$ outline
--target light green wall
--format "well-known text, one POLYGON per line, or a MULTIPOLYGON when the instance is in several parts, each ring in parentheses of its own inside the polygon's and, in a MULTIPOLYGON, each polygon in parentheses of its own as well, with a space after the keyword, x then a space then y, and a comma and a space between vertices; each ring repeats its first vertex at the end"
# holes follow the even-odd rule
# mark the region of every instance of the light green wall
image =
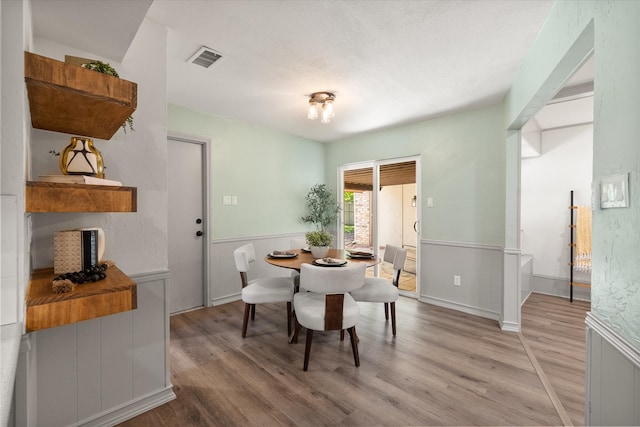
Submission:
POLYGON ((324 161, 323 144, 258 126, 205 114, 170 104, 168 108, 168 131, 210 139, 211 161, 210 206, 212 238, 216 239, 283 234, 308 231, 308 227, 299 220, 305 213, 304 198, 311 186, 324 181, 324 161), (238 205, 223 205, 223 195, 237 196, 238 205))
POLYGON ((351 163, 416 155, 421 155, 421 175, 420 179, 422 204, 422 239, 473 243, 502 246, 504 242, 504 189, 505 161, 504 144, 505 136, 502 104, 494 106, 456 114, 349 138, 327 145, 327 184, 333 189, 337 188, 337 170, 340 165, 351 163), (434 207, 426 208, 425 197, 433 197, 434 207))
POLYGON ((595 41, 596 63, 595 87, 594 178, 596 182, 606 176, 630 172, 630 208, 595 210, 593 221, 593 268, 592 311, 598 316, 607 320, 640 347, 640 180, 638 173, 640 162, 640 108, 638 102, 640 98, 640 51, 637 44, 640 39, 640 2, 635 1, 620 2, 597 4, 595 25, 596 31, 595 41))
POLYGON ((592 313, 610 325, 640 348, 640 253, 638 249, 640 226, 640 179, 637 174, 640 161, 640 128, 638 100, 640 93, 640 50, 636 47, 640 36, 640 1, 559 1, 554 6, 535 44, 528 55, 507 98, 507 124, 517 126, 531 111, 539 107, 540 99, 548 99, 576 63, 576 59, 595 46, 595 65, 594 100, 595 106, 593 180, 598 184, 603 177, 630 172, 630 207, 604 210, 596 207, 593 213, 593 232, 592 313))
POLYGON ((517 129, 526 123, 563 86, 565 82, 579 67, 581 62, 593 48, 593 6, 596 2, 584 1, 561 0, 556 2, 516 76, 508 94, 505 99, 507 128, 517 129))

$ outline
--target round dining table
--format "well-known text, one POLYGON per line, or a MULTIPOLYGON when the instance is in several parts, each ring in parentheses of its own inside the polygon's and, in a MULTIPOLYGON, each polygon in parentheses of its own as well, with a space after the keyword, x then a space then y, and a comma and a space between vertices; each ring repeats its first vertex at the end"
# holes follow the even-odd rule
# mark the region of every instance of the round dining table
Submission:
MULTIPOLYGON (((287 258, 279 257, 273 257, 269 255, 265 256, 265 261, 269 264, 279 267, 295 270, 299 272, 303 263, 313 264, 315 259, 311 253, 311 252, 300 249, 290 249, 285 252, 296 253, 297 256, 287 258)), ((329 258, 347 260, 347 265, 350 263, 365 263, 367 267, 372 267, 380 263, 381 259, 376 257, 372 258, 351 258, 347 256, 348 251, 337 249, 329 249, 328 256, 329 258)), ((289 343, 297 342, 297 328, 289 338, 289 343)), ((295 292, 299 291, 297 283, 295 287, 295 292)), ((329 268, 340 268, 338 267, 326 267, 329 268)), ((292 315, 295 316, 295 311, 292 315)))
MULTIPOLYGON (((297 254, 297 256, 288 258, 278 257, 273 257, 269 255, 265 256, 265 261, 270 264, 279 267, 300 271, 301 265, 305 263, 313 264, 315 259, 311 253, 300 249, 292 249, 286 251, 288 252, 297 254)), ((348 263, 365 263, 368 267, 372 267, 380 263, 380 258, 351 258, 347 256, 348 251, 337 249, 329 249, 328 257, 335 259, 342 259, 347 260, 348 263)))

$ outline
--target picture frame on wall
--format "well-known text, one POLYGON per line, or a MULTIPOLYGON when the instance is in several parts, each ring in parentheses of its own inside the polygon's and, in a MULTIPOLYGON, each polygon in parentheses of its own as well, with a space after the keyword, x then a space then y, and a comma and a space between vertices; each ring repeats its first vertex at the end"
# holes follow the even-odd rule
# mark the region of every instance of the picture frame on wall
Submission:
POLYGON ((600 183, 600 205, 601 209, 612 208, 621 208, 629 206, 628 181, 629 173, 624 173, 626 174, 613 175, 602 179, 600 183))

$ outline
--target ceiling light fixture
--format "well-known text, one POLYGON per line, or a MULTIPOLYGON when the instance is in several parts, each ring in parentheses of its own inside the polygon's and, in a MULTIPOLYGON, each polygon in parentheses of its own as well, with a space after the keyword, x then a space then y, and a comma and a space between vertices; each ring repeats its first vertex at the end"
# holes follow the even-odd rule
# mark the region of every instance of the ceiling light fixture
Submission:
POLYGON ((309 95, 308 118, 313 120, 318 118, 319 114, 322 123, 329 123, 331 118, 333 118, 335 114, 334 106, 333 106, 335 99, 335 94, 330 92, 316 92, 309 95))

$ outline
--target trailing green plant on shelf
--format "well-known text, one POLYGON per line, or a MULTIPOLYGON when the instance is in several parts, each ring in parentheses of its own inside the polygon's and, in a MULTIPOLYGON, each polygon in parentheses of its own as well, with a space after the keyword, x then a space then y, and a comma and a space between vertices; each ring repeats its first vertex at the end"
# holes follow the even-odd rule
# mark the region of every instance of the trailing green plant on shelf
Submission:
MULTIPOLYGON (((117 72, 110 64, 101 61, 95 60, 87 63, 82 64, 81 67, 87 69, 98 72, 103 74, 108 75, 119 78, 119 74, 117 72)), ((125 133, 127 132, 127 127, 132 131, 134 131, 133 122, 133 117, 129 116, 122 125, 122 127, 125 133)))

